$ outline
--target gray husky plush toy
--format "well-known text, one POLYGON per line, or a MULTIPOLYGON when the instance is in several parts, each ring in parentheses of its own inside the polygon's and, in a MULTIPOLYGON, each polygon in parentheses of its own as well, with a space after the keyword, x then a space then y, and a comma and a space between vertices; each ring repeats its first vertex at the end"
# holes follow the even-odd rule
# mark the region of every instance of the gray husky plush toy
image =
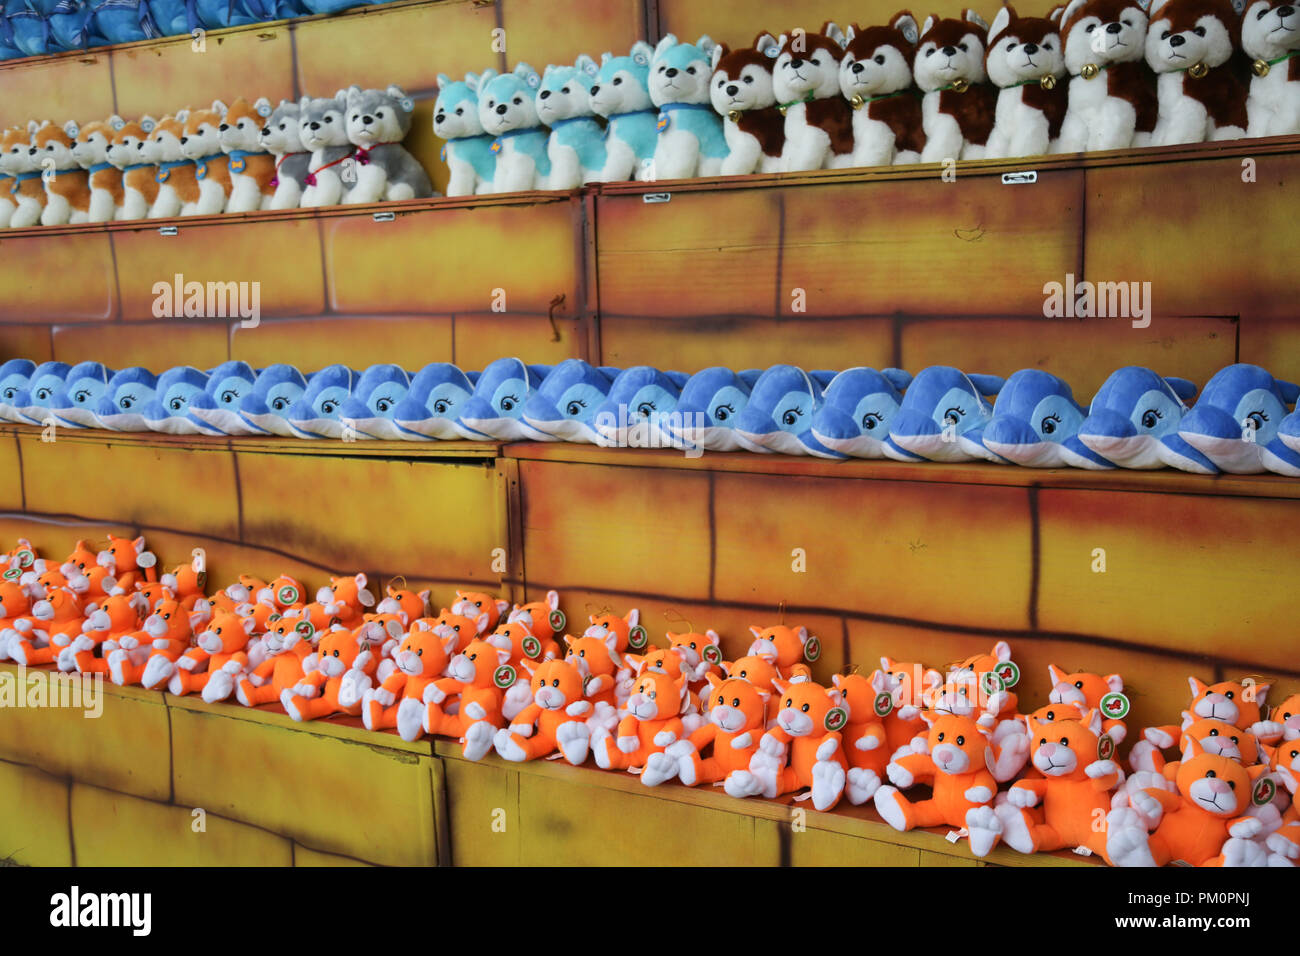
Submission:
POLYGON ((428 174, 420 164, 401 144, 409 132, 414 104, 399 87, 392 85, 385 90, 363 90, 353 85, 346 92, 346 137, 356 149, 351 158, 351 170, 344 170, 344 180, 350 183, 342 201, 350 205, 435 196, 428 174))

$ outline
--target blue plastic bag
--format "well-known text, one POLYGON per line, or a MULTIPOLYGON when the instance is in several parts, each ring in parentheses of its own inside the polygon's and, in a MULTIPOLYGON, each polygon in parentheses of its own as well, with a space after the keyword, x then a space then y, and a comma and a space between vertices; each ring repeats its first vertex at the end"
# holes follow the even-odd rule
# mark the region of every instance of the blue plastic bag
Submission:
POLYGON ((90 22, 92 11, 87 0, 57 0, 48 14, 48 21, 54 42, 63 50, 85 49, 90 43, 90 22))
POLYGON ((146 0, 90 0, 92 13, 91 22, 91 44, 96 45, 125 43, 162 36, 152 17, 146 0))

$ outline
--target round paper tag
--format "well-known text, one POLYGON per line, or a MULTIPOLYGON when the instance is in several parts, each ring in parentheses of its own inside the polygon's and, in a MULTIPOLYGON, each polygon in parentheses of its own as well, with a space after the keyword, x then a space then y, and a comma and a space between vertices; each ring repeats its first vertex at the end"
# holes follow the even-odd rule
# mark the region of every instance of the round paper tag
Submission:
POLYGON ((273 623, 279 621, 282 617, 282 615, 278 613, 271 613, 266 619, 268 624, 273 623))
POLYGON ((874 703, 874 710, 877 716, 882 717, 886 716, 893 710, 893 702, 892 695, 886 692, 882 692, 876 695, 874 703))
POLYGON ((987 694, 992 695, 1004 690, 1006 685, 1003 679, 998 672, 992 671, 984 673, 981 679, 981 684, 982 688, 987 694))
POLYGON ((536 660, 540 655, 541 651, 541 643, 539 639, 534 636, 530 635, 521 640, 521 649, 528 658, 536 660))
POLYGON ((295 603, 299 600, 299 590, 291 585, 286 585, 281 587, 277 593, 277 600, 283 605, 291 605, 295 603))
POLYGON ((819 638, 811 635, 804 644, 803 650, 805 659, 810 663, 815 662, 821 657, 821 646, 819 638))
POLYGON ((628 643, 631 648, 639 650, 645 647, 648 641, 648 634, 645 628, 639 624, 630 628, 628 643))
POLYGON ((32 566, 35 559, 34 553, 30 550, 25 548, 18 551, 16 557, 18 558, 19 566, 24 569, 32 566))
POLYGON ((1276 795, 1277 789, 1275 781, 1268 777, 1263 777, 1257 781, 1252 792, 1252 802, 1254 806, 1263 806, 1272 802, 1276 795))
POLYGON ((496 669, 493 675, 493 681, 496 687, 503 689, 507 689, 514 684, 516 677, 516 673, 514 668, 508 665, 502 665, 496 669))
POLYGON ((1009 689, 1013 687, 1018 683, 1020 676, 1020 668, 1012 661, 1005 661, 997 665, 996 672, 1001 679, 1005 689, 1009 689))
POLYGON ((20 568, 9 568, 4 572, 3 577, 5 580, 16 581, 21 578, 22 572, 20 568))
POLYGON ((295 631, 304 636, 309 637, 312 635, 313 631, 312 625, 307 621, 300 621, 295 627, 295 631))
POLYGON ((1113 756, 1115 752, 1115 743, 1112 737, 1107 734, 1103 734, 1098 738, 1097 749, 1097 756, 1099 760, 1110 760, 1113 756))
POLYGON ((553 609, 548 616, 548 622, 554 632, 562 631, 566 624, 566 615, 559 609, 553 609))
POLYGON ((1126 695, 1117 692, 1104 695, 1100 702, 1101 711, 1105 719, 1122 719, 1129 713, 1130 703, 1126 695))
POLYGON ((824 720, 824 726, 827 731, 839 731, 845 726, 848 720, 848 711, 841 707, 832 707, 827 713, 824 720))
POLYGON ((721 663, 722 659, 722 653, 720 647, 714 644, 707 644, 704 648, 701 656, 706 663, 713 665, 717 665, 721 663))

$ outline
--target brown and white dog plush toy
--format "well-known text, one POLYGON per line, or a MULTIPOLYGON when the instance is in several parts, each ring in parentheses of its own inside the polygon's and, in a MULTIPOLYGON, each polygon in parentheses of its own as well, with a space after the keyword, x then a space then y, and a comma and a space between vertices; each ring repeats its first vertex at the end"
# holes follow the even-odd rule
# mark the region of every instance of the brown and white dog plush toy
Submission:
POLYGON ((1241 29, 1243 50, 1251 60, 1252 77, 1247 101, 1248 119, 1247 136, 1270 136, 1300 133, 1300 4, 1295 0, 1252 0, 1245 9, 1241 29))
POLYGON ((70 121, 61 127, 47 121, 39 127, 33 137, 37 165, 41 170, 46 196, 46 202, 40 218, 41 224, 46 226, 85 222, 88 216, 90 193, 87 173, 75 159, 72 152, 78 129, 77 123, 70 121))
POLYGON ((181 139, 185 135, 185 127, 190 111, 186 109, 164 117, 158 121, 147 142, 145 151, 146 161, 156 166, 155 177, 158 189, 148 214, 149 218, 167 218, 179 216, 185 206, 197 203, 199 192, 194 163, 182 154, 181 139))
POLYGON ((1021 157, 1047 154, 1059 136, 1068 102, 1068 87, 1064 80, 1066 71, 1058 21, 1064 7, 1056 7, 1047 18, 1019 17, 1013 7, 1006 5, 1000 9, 990 27, 986 63, 989 80, 999 88, 995 124, 985 151, 986 158, 1021 157))
POLYGON ((785 119, 777 108, 773 85, 772 69, 780 50, 780 41, 767 32, 759 35, 752 47, 732 51, 724 44, 718 44, 712 51, 713 74, 710 83, 710 96, 713 107, 722 117, 728 152, 720 171, 725 175, 740 175, 781 171, 785 119))
POLYGON ((773 69, 773 86, 778 108, 785 117, 782 169, 786 171, 803 171, 848 164, 853 145, 851 109, 839 91, 839 67, 843 52, 843 34, 834 23, 828 22, 818 34, 796 30, 781 39, 781 47, 773 69))
POLYGON ((845 32, 847 44, 840 66, 839 80, 841 92, 853 109, 853 140, 852 165, 858 167, 913 163, 919 161, 924 142, 920 91, 914 86, 911 63, 915 55, 919 29, 910 11, 901 11, 892 17, 888 26, 848 27, 845 32))
POLYGON ((87 222, 105 222, 114 220, 123 200, 122 172, 108 160, 108 154, 114 135, 127 124, 121 117, 114 115, 107 120, 87 123, 78 130, 72 152, 73 157, 87 173, 90 193, 87 222))
POLYGON ((1070 76, 1068 106, 1056 151, 1071 152, 1117 149, 1146 144, 1156 123, 1157 107, 1154 75, 1143 57, 1148 20, 1144 5, 1137 0, 1070 0, 1061 18, 1061 33, 1065 48, 1065 63, 1070 76))
POLYGON ((217 100, 210 109, 190 111, 185 121, 184 134, 181 140, 181 153, 193 162, 198 195, 194 202, 182 205, 181 216, 223 214, 231 194, 232 186, 228 155, 222 150, 220 127, 224 125, 228 110, 225 104, 217 100))
POLYGON ((11 227, 19 228, 35 225, 39 220, 45 197, 31 145, 31 137, 37 125, 32 121, 27 127, 15 126, 5 129, 0 136, 0 227, 11 227), (36 175, 29 175, 34 167, 37 171, 36 175))
POLYGON ((122 199, 115 212, 115 220, 133 220, 147 217, 158 194, 157 168, 150 160, 149 139, 157 124, 152 117, 146 116, 136 121, 126 122, 114 132, 106 157, 122 173, 122 199))
POLYGON ((966 9, 960 19, 928 16, 921 30, 913 68, 916 84, 923 91, 922 112, 926 143, 921 157, 923 162, 982 158, 988 138, 994 126, 997 91, 986 80, 984 61, 987 25, 976 12, 966 9))
POLYGON ((1240 18, 1230 0, 1153 0, 1145 46, 1146 60, 1157 75, 1158 113, 1150 143, 1157 146, 1241 138, 1246 134, 1248 89, 1237 54, 1240 48, 1240 18))

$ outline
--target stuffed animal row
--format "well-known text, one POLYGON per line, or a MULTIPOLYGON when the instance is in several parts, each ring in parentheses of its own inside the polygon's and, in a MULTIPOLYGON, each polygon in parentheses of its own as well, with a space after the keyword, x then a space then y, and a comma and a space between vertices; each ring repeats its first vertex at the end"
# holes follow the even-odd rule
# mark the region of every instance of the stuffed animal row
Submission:
POLYGON ((940 670, 882 657, 878 668, 814 679, 822 642, 800 625, 753 626, 745 653, 726 661, 719 633, 689 625, 653 645, 638 610, 592 614, 576 637, 553 590, 541 601, 514 606, 479 591, 461 590, 435 615, 429 592, 390 585, 378 600, 364 574, 336 576, 309 601, 305 585, 286 574, 268 582, 248 575, 209 595, 206 568, 193 562, 164 573, 143 539, 111 537, 101 551, 80 540, 62 563, 42 558, 24 538, 0 562, 0 659, 102 676, 116 683, 253 706, 278 704, 295 721, 348 715, 412 741, 427 734, 459 740, 465 758, 478 761, 492 751, 510 762, 551 757, 639 775, 643 785, 721 786, 729 796, 808 799, 816 811, 871 802, 885 823, 899 830, 950 827, 981 857, 1000 842, 1022 853, 1078 848, 1116 865, 1292 865, 1300 856, 1300 819, 1292 802, 1300 776, 1300 693, 1268 709, 1269 684, 1251 679, 1204 684, 1190 677, 1191 698, 1179 724, 1145 728, 1129 751, 1127 774, 1117 749, 1127 740, 1128 699, 1123 677, 1048 667, 1052 691, 1036 710, 1025 708, 1015 691, 1022 675, 1006 641, 940 670))
POLYGON ((36 363, 15 359, 0 365, 0 422, 188 434, 399 440, 567 441, 619 447, 677 448, 694 455, 713 450, 909 461, 980 461, 1036 467, 1176 469, 1200 474, 1269 472, 1300 477, 1300 412, 1292 411, 1300 386, 1276 378, 1257 365, 1233 364, 1213 375, 1193 407, 1196 385, 1140 367, 1121 367, 1105 381, 1087 408, 1077 403, 1068 382, 1038 369, 1022 369, 1006 379, 935 365, 913 376, 895 368, 808 372, 790 365, 740 371, 713 366, 691 375, 641 366, 617 370, 570 358, 550 367, 503 357, 476 373, 435 362, 412 374, 395 365, 374 365, 360 372, 339 364, 305 376, 290 365, 272 365, 258 371, 236 360, 206 371, 183 365, 156 376, 139 366, 113 371, 98 363, 36 363))
POLYGON ((158 120, 148 116, 129 122, 117 116, 81 125, 71 121, 60 127, 47 121, 12 127, 0 133, 0 227, 22 228, 35 226, 316 207, 429 197, 435 194, 426 171, 402 145, 410 129, 413 101, 398 87, 364 90, 355 85, 329 98, 303 97, 299 103, 283 101, 276 108, 264 97, 251 103, 239 97, 229 106, 216 100, 209 109, 186 109, 158 120))
POLYGON ((900 11, 885 24, 866 27, 825 24, 819 33, 760 34, 751 46, 732 49, 705 36, 690 44, 668 34, 653 48, 639 41, 626 56, 579 57, 572 66, 549 66, 540 74, 524 63, 502 76, 491 70, 454 81, 442 74, 433 125, 451 172, 448 195, 532 189, 571 189, 585 183, 635 179, 646 180, 1013 157, 1300 133, 1300 21, 1290 0, 1073 0, 1042 17, 1021 17, 1008 3, 989 24, 971 9, 958 18, 927 17, 920 25, 909 11, 900 11))

